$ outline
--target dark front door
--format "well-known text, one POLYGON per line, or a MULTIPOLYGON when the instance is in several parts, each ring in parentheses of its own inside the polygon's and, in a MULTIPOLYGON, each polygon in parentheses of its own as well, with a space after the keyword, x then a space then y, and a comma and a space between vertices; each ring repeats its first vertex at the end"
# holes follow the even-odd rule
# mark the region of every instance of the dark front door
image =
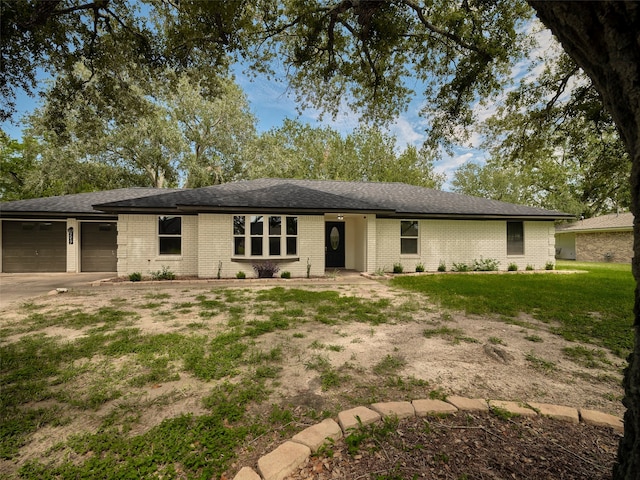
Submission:
POLYGON ((325 248, 326 252, 325 267, 332 268, 345 268, 345 226, 344 222, 326 222, 325 227, 325 248))

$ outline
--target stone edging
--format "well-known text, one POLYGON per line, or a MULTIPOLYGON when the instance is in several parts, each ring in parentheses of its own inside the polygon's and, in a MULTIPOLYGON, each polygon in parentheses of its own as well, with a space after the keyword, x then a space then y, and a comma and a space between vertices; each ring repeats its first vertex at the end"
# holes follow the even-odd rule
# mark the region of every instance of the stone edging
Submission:
POLYGON ((541 415, 563 421, 609 427, 619 432, 624 432, 623 420, 616 416, 597 411, 542 403, 523 403, 507 401, 476 399, 454 396, 450 396, 445 401, 429 399, 379 403, 372 404, 369 408, 361 406, 340 412, 337 423, 332 419, 327 419, 298 433, 271 452, 261 457, 257 464, 258 474, 252 467, 244 467, 235 475, 234 480, 282 480, 308 461, 311 454, 316 452, 328 439, 337 440, 343 437, 349 430, 357 427, 360 423, 366 425, 379 421, 384 417, 392 416, 401 419, 416 416, 420 417, 437 414, 452 414, 458 411, 488 411, 492 407, 498 407, 516 415, 529 416, 541 415))

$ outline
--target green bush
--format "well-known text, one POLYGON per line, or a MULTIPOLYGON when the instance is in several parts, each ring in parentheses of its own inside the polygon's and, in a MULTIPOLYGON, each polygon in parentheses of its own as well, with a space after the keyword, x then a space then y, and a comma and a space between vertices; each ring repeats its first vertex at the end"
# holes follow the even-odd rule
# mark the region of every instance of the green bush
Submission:
POLYGON ((497 259, 490 258, 484 259, 481 256, 480 260, 474 259, 473 264, 472 271, 497 271, 500 263, 497 259))
POLYGON ((554 270, 555 266, 554 263, 549 261, 545 265, 545 270, 554 270))
POLYGON ((142 274, 139 272, 133 272, 135 273, 131 273, 128 277, 130 282, 138 282, 142 280, 142 274))
POLYGON ((446 272, 446 263, 441 261, 437 269, 438 272, 446 272))
POLYGON ((162 266, 162 269, 158 271, 150 272, 150 274, 153 280, 174 280, 176 277, 174 273, 166 266, 162 266))
POLYGON ((533 265, 529 264, 527 264, 526 269, 528 271, 533 271, 534 269, 533 265))
POLYGON ((467 272, 471 269, 469 267, 466 263, 462 262, 458 262, 460 263, 453 262, 452 265, 451 271, 456 272, 467 272))
POLYGON ((245 279, 246 277, 246 275, 244 271, 238 271, 236 274, 236 278, 239 279, 245 279))
POLYGON ((398 273, 403 273, 403 266, 402 264, 398 262, 399 263, 394 263, 393 268, 393 273, 400 274, 398 273))
POLYGON ((510 263, 508 266, 508 271, 517 271, 518 269, 518 265, 514 263, 510 263))
POLYGON ((425 267, 423 263, 419 262, 421 263, 416 264, 415 269, 416 272, 420 273, 425 271, 425 267))
POLYGON ((291 277, 291 273, 288 271, 283 271, 281 274, 281 278, 288 279, 292 278, 291 277))

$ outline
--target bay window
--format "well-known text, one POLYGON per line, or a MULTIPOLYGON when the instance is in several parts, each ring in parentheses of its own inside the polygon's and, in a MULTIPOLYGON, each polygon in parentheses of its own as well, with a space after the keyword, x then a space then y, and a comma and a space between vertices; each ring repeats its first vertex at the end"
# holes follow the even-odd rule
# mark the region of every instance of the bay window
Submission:
POLYGON ((298 218, 293 216, 274 215, 270 216, 254 215, 235 215, 233 219, 233 254, 237 257, 277 257, 297 255, 298 218), (248 221, 249 229, 245 228, 248 221))

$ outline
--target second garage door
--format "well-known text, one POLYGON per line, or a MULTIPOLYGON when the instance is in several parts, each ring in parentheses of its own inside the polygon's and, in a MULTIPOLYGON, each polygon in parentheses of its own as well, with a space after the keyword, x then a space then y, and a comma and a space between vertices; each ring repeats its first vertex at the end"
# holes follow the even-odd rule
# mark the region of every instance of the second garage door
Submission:
POLYGON ((117 271, 117 227, 115 222, 105 223, 97 223, 83 222, 81 225, 81 272, 113 272, 117 271))
POLYGON ((66 222, 10 221, 4 221, 2 227, 2 271, 9 273, 32 272, 66 272, 66 222))

